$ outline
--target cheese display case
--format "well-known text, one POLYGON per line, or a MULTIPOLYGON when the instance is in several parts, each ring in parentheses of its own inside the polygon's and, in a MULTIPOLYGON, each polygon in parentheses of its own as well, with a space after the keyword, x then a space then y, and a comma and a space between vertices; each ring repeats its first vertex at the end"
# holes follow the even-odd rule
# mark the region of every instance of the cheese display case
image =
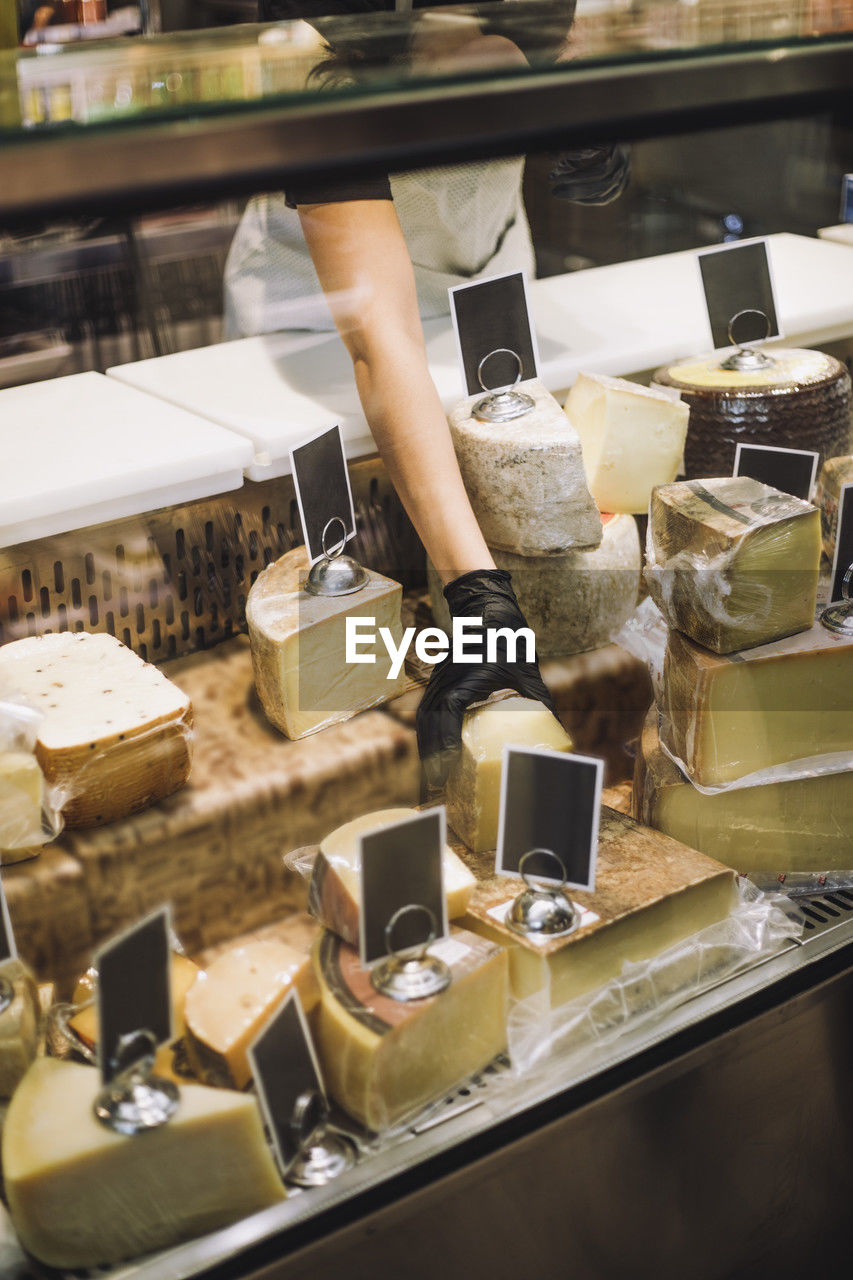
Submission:
MULTIPOLYGON (((0 1101, 3 1177, 0 1274, 14 1280, 297 1280, 304 1276, 547 1274, 726 1277, 803 1274, 818 1231, 828 1274, 843 1274, 845 1206, 851 1189, 848 1004, 853 983, 853 820, 848 640, 821 625, 851 552, 853 254, 778 218, 763 228, 780 324, 767 349, 830 372, 825 399, 797 399, 808 378, 759 376, 748 441, 817 454, 807 497, 733 470, 743 377, 719 373, 695 252, 691 248, 572 269, 572 208, 605 203, 646 166, 645 140, 741 129, 818 116, 838 152, 850 147, 853 15, 846 6, 528 0, 327 16, 0 54, 0 436, 8 462, 0 471, 0 863, 8 916, 0 925, 0 1101), (331 202, 370 204, 392 198, 412 252, 432 395, 501 585, 510 573, 541 659, 542 698, 513 673, 458 712, 460 747, 440 792, 427 793, 421 762, 424 688, 460 617, 445 564, 433 553, 377 413, 342 316, 370 314, 373 296, 330 287, 306 297, 298 211, 331 202), (594 769, 589 872, 550 881, 507 862, 509 752, 594 769), (513 271, 524 264, 536 367, 512 388, 466 386, 462 335, 445 302, 448 286, 513 271), (132 1023, 116 1049, 109 1002, 109 950, 155 919, 168 903, 167 1033, 132 1023), (297 450, 338 424, 355 525, 305 548, 312 503, 297 450), (369 878, 383 839, 402 865, 436 812, 440 894, 392 904, 391 874, 369 878), (262 1040, 293 1007, 300 1013, 275 1079, 285 1082, 304 1040, 319 1085, 278 1112, 262 1040), (387 647, 369 667, 351 653, 352 632, 372 618, 387 647), (154 1106, 137 1113, 110 1111, 103 1089, 154 1106), (430 934, 410 934, 412 909, 431 915, 430 934)), ((539 790, 527 823, 564 799, 539 790)), ((127 1008, 146 990, 143 969, 128 984, 127 1008)))

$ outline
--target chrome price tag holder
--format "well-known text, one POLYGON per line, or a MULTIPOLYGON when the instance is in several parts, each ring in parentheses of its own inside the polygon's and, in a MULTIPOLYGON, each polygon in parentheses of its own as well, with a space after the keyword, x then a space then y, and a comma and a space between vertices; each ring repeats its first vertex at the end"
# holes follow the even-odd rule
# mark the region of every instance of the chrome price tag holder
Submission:
POLYGON ((536 406, 534 400, 525 393, 514 390, 523 377, 523 361, 517 352, 508 348, 497 348, 483 357, 478 366, 477 377, 481 387, 488 394, 473 405, 472 415, 482 422, 499 423, 511 421, 526 414, 536 406), (510 355, 516 360, 518 368, 517 375, 513 383, 497 389, 487 387, 483 375, 486 363, 495 356, 503 354, 510 355))
POLYGON ((375 965, 371 971, 371 983, 378 992, 400 1002, 414 1001, 438 994, 447 988, 452 980, 451 969, 440 958, 428 954, 428 948, 435 941, 437 934, 436 918, 431 909, 423 904, 411 904, 401 908, 394 913, 385 928, 385 938, 389 956, 375 965), (393 942, 394 929, 403 917, 417 912, 424 914, 429 920, 429 932, 426 940, 414 946, 395 948, 393 942))
POLYGON ((350 595, 362 590, 369 580, 368 572, 352 557, 345 554, 347 526, 342 518, 335 516, 326 523, 321 538, 323 555, 310 569, 304 588, 310 595, 332 597, 350 595), (339 524, 341 531, 338 541, 329 545, 331 531, 339 524))
POLYGON ((95 1116, 101 1124, 115 1132, 127 1136, 132 1136, 164 1126, 176 1112, 180 1101, 180 1092, 173 1082, 156 1076, 153 1071, 157 1044, 155 1036, 147 1030, 140 1030, 121 1037, 112 1063, 113 1077, 97 1095, 93 1107, 95 1116))
POLYGON ((0 1016, 10 1008, 14 1001, 15 997, 14 987, 8 978, 4 975, 0 975, 0 1016))
POLYGON ((306 1090, 297 1098, 290 1126, 290 1136, 297 1153, 285 1171, 286 1182, 304 1188, 326 1185, 353 1167, 358 1159, 355 1144, 345 1135, 333 1132, 329 1127, 329 1110, 326 1098, 319 1090, 306 1090))
POLYGON ((776 361, 764 352, 757 349, 757 345, 767 340, 771 330, 770 319, 763 310, 751 308, 747 308, 736 313, 730 320, 728 326, 728 336, 731 344, 739 349, 721 363, 721 368, 730 371, 745 372, 756 372, 772 367, 776 361), (737 322, 745 316, 757 316, 764 320, 766 328, 763 337, 744 342, 739 342, 734 333, 737 322))
POLYGON ((551 849, 537 848, 526 852, 518 863, 518 871, 526 886, 525 890, 513 901, 505 922, 508 928, 521 936, 541 938, 554 938, 565 937, 579 927, 580 915, 565 889, 568 879, 563 861, 551 849), (525 871, 525 865, 532 858, 549 858, 559 867, 560 877, 559 886, 537 882, 533 874, 525 871))
POLYGON ((842 591, 843 601, 831 605, 822 612, 820 620, 823 626, 833 633, 853 636, 853 563, 851 563, 844 574, 842 581, 842 591))

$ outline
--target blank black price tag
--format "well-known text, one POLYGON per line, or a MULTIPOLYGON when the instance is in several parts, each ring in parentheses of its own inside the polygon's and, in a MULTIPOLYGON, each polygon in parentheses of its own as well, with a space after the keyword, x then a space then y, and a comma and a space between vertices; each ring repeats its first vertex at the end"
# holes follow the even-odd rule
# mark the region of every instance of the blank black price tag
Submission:
POLYGON ((290 458, 303 534, 311 565, 323 557, 323 533, 329 521, 335 521, 326 541, 329 549, 339 545, 346 529, 346 540, 352 538, 356 531, 352 494, 340 427, 337 425, 306 440, 291 451, 290 458))
POLYGON ((740 344, 783 336, 780 327, 766 241, 762 239, 735 243, 700 252, 698 259, 714 347, 718 349, 730 346, 729 325, 742 312, 762 312, 767 319, 757 315, 742 315, 733 328, 733 342, 740 344))
POLYGON ((446 812, 442 806, 363 835, 360 842, 361 881, 360 948, 362 964, 371 964, 392 952, 425 942, 432 926, 438 939, 447 936, 449 930, 443 872, 443 852, 446 840, 446 812), (390 938, 385 931, 393 921, 390 938))
MULTIPOLYGON (((853 483, 848 483, 842 487, 839 500, 837 535, 833 564, 831 602, 842 601, 845 597, 845 587, 844 578, 853 566, 853 483)), ((853 571, 846 587, 849 596, 853 599, 853 571)))
POLYGON ((105 944, 95 953, 94 964, 98 974, 97 999, 99 1020, 98 1061, 104 1083, 109 1083, 116 1074, 116 1055, 122 1038, 135 1032, 149 1031, 160 1045, 173 1039, 171 989, 170 909, 164 906, 105 944))
POLYGON ((310 1105, 309 1099, 325 1098, 325 1089, 310 1034, 297 993, 291 990, 264 1026, 249 1048, 248 1055, 263 1114, 271 1134, 281 1169, 286 1172, 300 1150, 297 1105, 302 1098, 306 1107, 310 1105))
POLYGON ((4 887, 0 878, 0 963, 17 959, 18 954, 4 887))
POLYGON ((482 361, 495 352, 504 352, 487 359, 482 371, 483 382, 488 390, 497 389, 515 383, 519 374, 518 362, 512 352, 521 360, 521 379, 526 380, 537 377, 539 362, 524 273, 515 272, 449 288, 452 317, 466 395, 473 395, 482 391, 478 370, 482 361))
POLYGON ((853 174, 845 174, 842 180, 842 187, 840 217, 841 223, 853 223, 853 174))
POLYGON ((737 444, 733 475, 746 476, 804 500, 809 501, 816 481, 819 459, 819 452, 770 446, 737 444))
MULTIPOLYGON (((564 867, 567 887, 590 890, 594 889, 604 762, 600 759, 534 748, 530 749, 508 746, 504 748, 496 869, 497 874, 518 875, 521 860, 528 852, 541 849, 555 854, 564 867)), ((547 883, 560 884, 553 859, 543 857, 529 860, 524 869, 547 883)))

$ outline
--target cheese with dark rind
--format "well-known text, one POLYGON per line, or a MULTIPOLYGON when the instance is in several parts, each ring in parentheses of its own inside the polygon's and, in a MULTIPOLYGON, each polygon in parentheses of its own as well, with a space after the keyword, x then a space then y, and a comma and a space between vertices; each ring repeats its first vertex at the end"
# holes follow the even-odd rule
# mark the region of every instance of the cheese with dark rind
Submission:
POLYGON ((393 1126, 444 1095, 468 1077, 487 1066, 506 1047, 507 953, 491 942, 453 927, 448 938, 429 948, 449 965, 453 977, 450 986, 436 996, 405 1003, 381 994, 371 984, 371 970, 361 965, 357 951, 328 931, 314 947, 314 961, 322 992, 314 1024, 316 1046, 326 1086, 334 1101, 369 1130, 378 1131, 393 1126))
POLYGON ((651 497, 647 550, 649 590, 669 624, 716 653, 726 653, 767 643, 810 628, 814 622, 821 552, 820 519, 816 507, 745 476, 675 483, 657 488, 651 497))

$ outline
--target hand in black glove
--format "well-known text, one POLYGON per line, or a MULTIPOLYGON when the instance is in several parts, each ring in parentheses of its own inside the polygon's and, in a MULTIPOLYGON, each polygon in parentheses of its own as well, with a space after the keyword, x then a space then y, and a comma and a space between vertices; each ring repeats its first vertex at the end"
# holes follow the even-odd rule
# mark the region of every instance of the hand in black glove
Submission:
POLYGON ((629 182, 631 169, 629 147, 614 143, 563 151, 557 156, 554 167, 549 174, 551 193, 557 198, 584 205, 604 205, 610 203, 623 193, 629 182))
MULTIPOLYGON (((494 569, 466 573, 445 586, 444 593, 452 618, 482 618, 484 631, 482 638, 482 661, 475 664, 454 663, 451 654, 441 660, 434 668, 417 713, 418 748, 429 786, 441 786, 460 747, 464 713, 471 704, 482 701, 495 691, 511 689, 523 697, 541 701, 556 715, 554 703, 541 677, 537 661, 527 662, 524 637, 518 639, 516 661, 511 661, 505 637, 498 638, 495 662, 486 662, 486 629, 508 628, 514 631, 527 626, 511 585, 511 575, 506 571, 494 569)), ((474 634, 466 636, 466 650, 476 652, 474 634)))

